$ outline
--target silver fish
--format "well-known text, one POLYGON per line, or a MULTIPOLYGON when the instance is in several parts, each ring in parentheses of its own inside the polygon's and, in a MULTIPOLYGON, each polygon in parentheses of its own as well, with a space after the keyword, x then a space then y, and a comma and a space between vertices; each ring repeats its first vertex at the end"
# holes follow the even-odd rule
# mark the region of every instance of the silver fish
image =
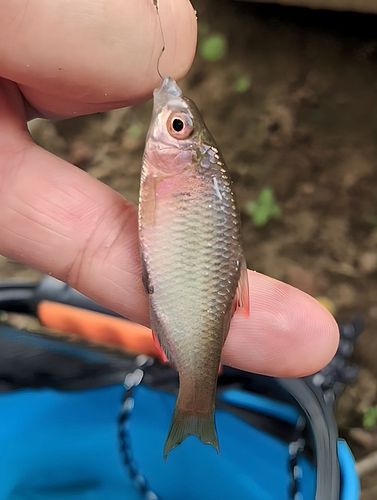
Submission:
POLYGON ((186 436, 193 434, 219 450, 214 418, 216 386, 222 348, 228 332, 231 318, 237 307, 242 307, 247 315, 249 305, 247 271, 240 240, 240 222, 236 207, 230 178, 223 159, 195 104, 184 96, 174 80, 166 77, 159 88, 154 91, 154 107, 143 159, 139 204, 139 230, 144 286, 149 295, 151 327, 166 358, 179 372, 180 388, 170 428, 164 449, 164 460, 172 448, 181 443, 186 436))

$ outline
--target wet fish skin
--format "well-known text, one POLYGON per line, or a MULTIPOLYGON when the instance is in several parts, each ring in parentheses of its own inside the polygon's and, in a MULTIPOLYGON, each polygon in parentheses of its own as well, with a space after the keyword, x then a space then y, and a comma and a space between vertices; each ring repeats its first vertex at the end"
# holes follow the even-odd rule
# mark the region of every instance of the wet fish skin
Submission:
POLYGON ((212 444, 218 451, 218 442, 214 422, 215 394, 222 347, 229 329, 237 288, 241 274, 244 278, 242 287, 243 299, 248 306, 246 271, 240 239, 240 224, 230 180, 224 161, 195 104, 183 96, 175 81, 165 77, 160 88, 154 91, 154 107, 143 159, 139 205, 139 229, 144 285, 149 297, 151 326, 166 357, 179 371, 180 387, 172 422, 164 449, 164 457, 188 435, 195 434, 205 443, 212 444), (177 131, 172 130, 172 119, 179 117, 188 133, 177 131))

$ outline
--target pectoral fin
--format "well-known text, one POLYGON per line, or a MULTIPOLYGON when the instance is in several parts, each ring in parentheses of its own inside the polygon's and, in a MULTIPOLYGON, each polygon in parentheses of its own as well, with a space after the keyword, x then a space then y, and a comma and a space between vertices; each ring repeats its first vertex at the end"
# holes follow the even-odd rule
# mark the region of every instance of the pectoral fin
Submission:
POLYGON ((241 309, 246 317, 248 317, 250 312, 249 291, 248 276, 248 272, 245 259, 243 259, 241 263, 241 271, 239 280, 234 301, 233 306, 233 315, 236 310, 241 309))
POLYGON ((156 198, 156 190, 157 182, 156 178, 152 175, 146 175, 142 176, 141 189, 139 203, 139 218, 140 224, 143 229, 154 226, 155 220, 156 198))

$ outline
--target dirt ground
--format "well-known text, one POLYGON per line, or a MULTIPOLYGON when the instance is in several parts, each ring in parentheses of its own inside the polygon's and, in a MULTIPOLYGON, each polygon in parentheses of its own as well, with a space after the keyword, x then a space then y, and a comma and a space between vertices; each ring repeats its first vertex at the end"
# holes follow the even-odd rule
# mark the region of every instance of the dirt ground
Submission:
MULTIPOLYGON (((377 17, 372 16, 257 5, 226 0, 203 0, 195 2, 200 26, 199 48, 210 34, 221 34, 227 42, 227 51, 222 59, 210 63, 198 54, 189 75, 181 82, 185 93, 195 101, 201 111, 225 158, 233 176, 238 204, 242 213, 244 241, 249 267, 292 284, 316 297, 323 296, 332 301, 336 318, 344 322, 361 315, 365 322, 365 330, 357 344, 354 361, 361 369, 357 382, 345 392, 339 404, 338 417, 342 435, 347 438, 358 460, 377 449, 377 428, 361 429, 364 411, 377 404, 377 86, 377 17), (255 200, 265 186, 271 186, 282 215, 262 227, 255 227, 245 208, 248 201, 255 200), (249 88, 242 92, 234 90, 240 78, 250 82, 249 88)), ((40 145, 86 170, 136 203, 143 145, 150 118, 151 102, 137 107, 52 124, 41 120, 31 123, 32 135, 40 145)), ((0 257, 0 276, 35 276, 35 272, 0 257)), ((362 478, 362 500, 377 499, 376 473, 362 478)))

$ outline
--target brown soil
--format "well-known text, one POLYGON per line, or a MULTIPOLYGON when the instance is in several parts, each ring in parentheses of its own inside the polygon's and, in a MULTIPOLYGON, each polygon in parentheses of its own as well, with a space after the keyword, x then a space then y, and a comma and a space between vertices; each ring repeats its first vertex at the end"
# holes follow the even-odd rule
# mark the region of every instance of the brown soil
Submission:
MULTIPOLYGON (((367 444, 352 430, 362 425, 363 411, 377 404, 377 244, 377 44, 376 17, 239 3, 228 0, 203 0, 196 5, 200 27, 200 41, 209 33, 221 33, 227 38, 228 49, 224 58, 216 62, 209 62, 197 56, 192 69, 182 85, 184 92, 197 103, 227 162, 233 176, 238 204, 242 211, 244 239, 249 267, 290 283, 315 296, 325 296, 334 303, 336 319, 346 321, 357 315, 364 317, 366 328, 357 345, 354 360, 362 369, 354 387, 348 389, 339 404, 339 422, 342 434, 347 437, 358 460, 376 448, 376 438, 367 444), (264 186, 272 186, 282 216, 257 229, 244 209, 247 202, 256 198, 264 186), (242 76, 250 77, 251 87, 243 93, 235 91, 235 82, 242 76)), ((42 121, 32 122, 31 129, 35 140, 45 148, 74 163, 113 187, 133 202, 137 203, 139 175, 145 133, 149 124, 151 105, 147 104, 98 116, 84 117, 53 124, 42 121), (142 134, 135 133, 135 124, 141 128, 142 134)), ((373 473, 362 480, 362 500, 376 499, 377 481, 373 473)), ((0 259, 0 276, 13 276, 27 273, 23 266, 0 259)))

